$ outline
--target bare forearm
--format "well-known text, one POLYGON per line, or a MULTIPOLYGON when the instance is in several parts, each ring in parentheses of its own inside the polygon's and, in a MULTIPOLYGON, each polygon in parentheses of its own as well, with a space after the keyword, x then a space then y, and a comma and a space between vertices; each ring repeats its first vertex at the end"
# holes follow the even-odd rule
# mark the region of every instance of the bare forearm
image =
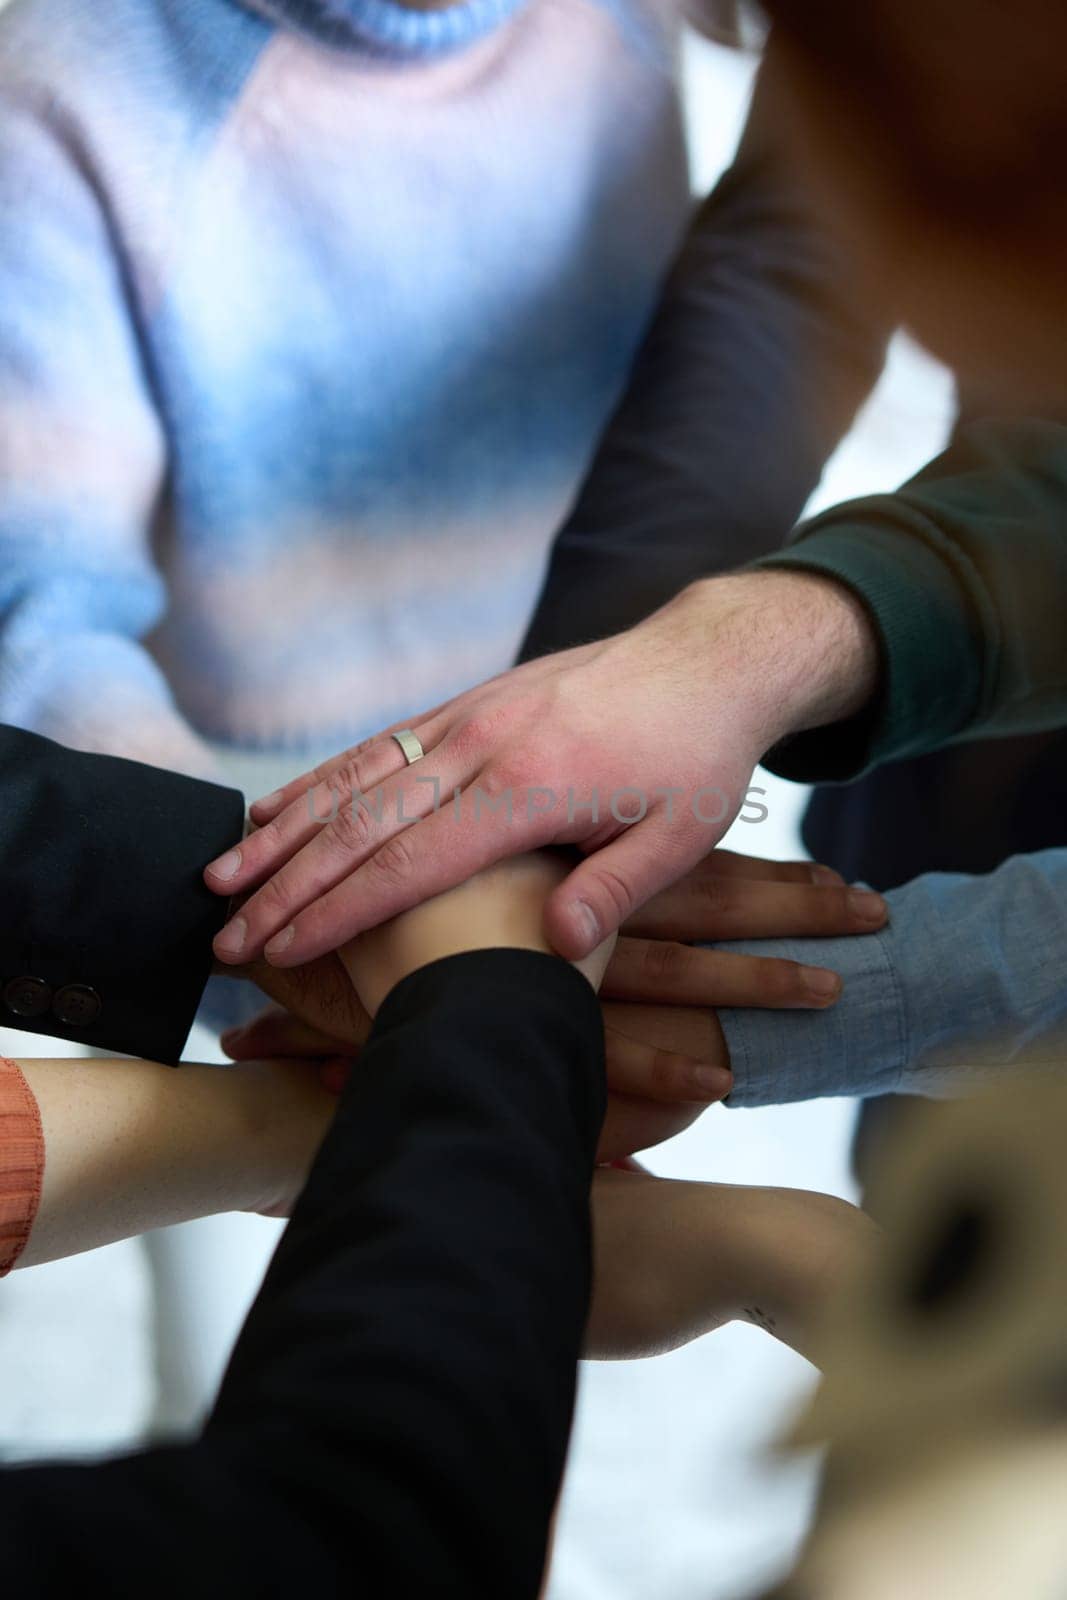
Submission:
POLYGON ((312 1075, 255 1064, 232 1068, 189 1066, 178 1069, 127 1060, 26 1060, 18 1063, 40 1110, 45 1149, 44 1178, 38 1210, 20 1266, 36 1265, 174 1223, 231 1210, 255 1210, 272 1205, 288 1174, 309 1163, 328 1122, 330 1103, 312 1075))
POLYGON ((879 1230, 863 1212, 836 1197, 799 1190, 669 1181, 629 1173, 601 1172, 594 1185, 595 1286, 586 1353, 599 1359, 631 1359, 654 1355, 685 1344, 732 1321, 744 1321, 763 1329, 810 1359, 814 1355, 826 1300, 866 1255, 878 1248, 879 1230))

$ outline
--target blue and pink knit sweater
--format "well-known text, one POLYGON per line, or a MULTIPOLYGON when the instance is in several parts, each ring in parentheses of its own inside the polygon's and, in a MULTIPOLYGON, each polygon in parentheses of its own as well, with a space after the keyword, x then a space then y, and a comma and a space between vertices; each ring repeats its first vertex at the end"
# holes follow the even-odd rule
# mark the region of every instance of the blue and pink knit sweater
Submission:
POLYGON ((210 767, 209 746, 293 753, 333 749, 509 665, 537 596, 549 547, 618 392, 689 209, 676 71, 680 19, 673 0, 470 0, 434 13, 408 10, 391 0, 15 0, 0 16, 0 718, 73 744, 196 771, 210 767))

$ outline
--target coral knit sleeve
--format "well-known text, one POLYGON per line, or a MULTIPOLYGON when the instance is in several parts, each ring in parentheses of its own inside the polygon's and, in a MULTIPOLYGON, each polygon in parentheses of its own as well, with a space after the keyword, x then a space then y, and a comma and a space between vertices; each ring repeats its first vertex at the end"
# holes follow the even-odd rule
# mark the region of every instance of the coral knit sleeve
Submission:
POLYGON ((16 1263, 28 1240, 40 1201, 45 1159, 44 1139, 38 1105, 19 1067, 12 1061, 0 1057, 0 1277, 6 1275, 16 1263))

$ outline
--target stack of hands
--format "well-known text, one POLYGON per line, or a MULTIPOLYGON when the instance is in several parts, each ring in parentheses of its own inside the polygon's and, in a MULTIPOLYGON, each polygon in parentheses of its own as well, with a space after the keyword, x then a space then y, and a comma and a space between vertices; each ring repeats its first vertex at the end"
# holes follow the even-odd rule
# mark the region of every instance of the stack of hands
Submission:
MULTIPOLYGON (((832 869, 807 863, 778 863, 717 850, 674 886, 658 894, 623 926, 599 988, 603 1005, 610 1098, 600 1153, 603 1162, 616 1160, 663 1142, 690 1125, 707 1106, 726 1099, 732 1086, 729 1056, 716 1008, 826 1009, 840 998, 841 980, 828 969, 698 947, 718 940, 865 935, 885 926, 888 911, 880 896, 850 889, 832 869)), ((252 1022, 223 1036, 223 1046, 236 1061, 272 1057, 346 1057, 365 1042, 372 1020, 362 1001, 357 955, 399 937, 380 928, 351 941, 342 951, 293 969, 260 962, 241 970, 278 1003, 252 1022)), ((549 871, 547 856, 502 862, 386 925, 387 929, 432 929, 419 946, 425 959, 480 946, 466 942, 477 922, 476 909, 497 899, 533 916, 568 875, 564 870, 549 871), (540 896, 520 896, 520 886, 535 883, 540 896)), ((518 922, 500 929, 499 944, 517 943, 518 922)), ((542 921, 534 926, 536 948, 550 949, 542 921)), ((397 961, 392 972, 394 982, 404 975, 397 961)))
MULTIPOLYGON (((676 886, 659 894, 613 938, 576 963, 602 995, 609 1093, 593 1193, 597 1267, 587 1353, 594 1358, 629 1358, 660 1353, 738 1318, 753 1322, 809 1355, 821 1305, 830 1287, 858 1254, 873 1248, 877 1230, 862 1212, 835 1197, 799 1191, 659 1180, 625 1159, 675 1135, 731 1090, 730 1062, 715 1006, 822 1009, 836 1002, 841 982, 827 970, 697 947, 689 941, 750 937, 862 934, 884 924, 886 912, 878 897, 854 893, 831 870, 805 863, 773 863, 718 850, 676 886)), ((380 1004, 394 986, 423 965, 464 951, 503 947, 548 951, 543 909, 572 866, 563 854, 541 852, 503 862, 302 968, 257 965, 248 972, 278 1003, 222 1040, 236 1062, 275 1061, 249 1070, 284 1075, 283 1058, 295 1061, 290 1073, 306 1085, 308 1059, 319 1061, 319 1082, 334 1092, 358 1066, 358 1053, 380 1004)), ((311 1095, 306 1106, 307 1149, 304 1163, 285 1175, 280 1196, 261 1209, 286 1214, 330 1112, 311 1095)))
MULTIPOLYGON (((834 1004, 841 986, 832 972, 696 946, 691 941, 760 936, 862 934, 884 922, 885 907, 850 891, 831 871, 809 865, 771 863, 719 851, 650 902, 623 929, 574 963, 602 995, 609 1094, 593 1189, 596 1272, 587 1354, 601 1358, 650 1356, 738 1318, 749 1320, 808 1354, 820 1307, 833 1283, 858 1254, 874 1247, 875 1227, 857 1209, 833 1197, 796 1191, 658 1180, 627 1158, 680 1132, 731 1090, 730 1063, 715 1006, 823 1008, 834 1004)), ((276 1004, 222 1041, 236 1067, 185 1066, 180 1072, 147 1063, 134 1072, 127 1061, 26 1061, 21 1067, 39 1106, 48 1153, 40 1207, 20 1265, 32 1265, 168 1224, 238 1209, 277 1217, 290 1215, 380 1006, 392 989, 420 967, 462 952, 503 947, 550 952, 544 908, 574 866, 567 852, 543 851, 503 861, 304 966, 279 968, 262 962, 242 969, 276 1004)))

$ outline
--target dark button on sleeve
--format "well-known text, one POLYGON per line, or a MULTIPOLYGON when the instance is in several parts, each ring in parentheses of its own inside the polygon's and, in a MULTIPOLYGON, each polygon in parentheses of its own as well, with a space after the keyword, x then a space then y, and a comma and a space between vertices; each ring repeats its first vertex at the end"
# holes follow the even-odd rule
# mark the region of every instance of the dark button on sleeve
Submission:
POLYGON ((102 1009, 102 1002, 97 992, 87 985, 67 985, 56 994, 52 1009, 57 1019, 65 1025, 78 1028, 84 1028, 96 1021, 102 1009))
POLYGON ((8 1011, 21 1018, 34 1019, 47 1013, 52 1003, 53 994, 51 987, 43 980, 29 975, 13 979, 6 984, 3 991, 3 1002, 8 1011))

